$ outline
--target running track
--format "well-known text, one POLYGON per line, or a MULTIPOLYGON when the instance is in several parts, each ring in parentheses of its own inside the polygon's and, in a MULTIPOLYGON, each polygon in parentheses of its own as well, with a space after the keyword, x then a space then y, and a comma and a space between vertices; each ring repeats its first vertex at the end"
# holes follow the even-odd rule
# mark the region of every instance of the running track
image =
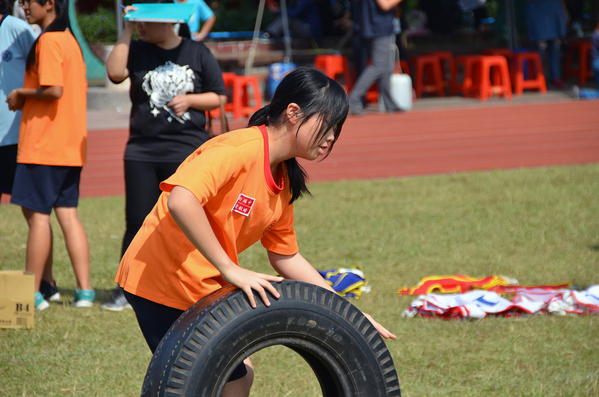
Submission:
MULTIPOLYGON (((415 110, 399 114, 384 114, 370 113, 364 117, 349 116, 345 124, 341 137, 330 156, 322 162, 303 162, 311 181, 328 181, 383 178, 516 168, 595 163, 599 162, 599 101, 564 101, 566 102, 438 110, 415 110)), ((81 197, 89 197, 124 195, 122 156, 128 131, 124 129, 89 130, 88 163, 82 172, 81 197)), ((244 122, 233 122, 231 128, 243 127, 244 122)))

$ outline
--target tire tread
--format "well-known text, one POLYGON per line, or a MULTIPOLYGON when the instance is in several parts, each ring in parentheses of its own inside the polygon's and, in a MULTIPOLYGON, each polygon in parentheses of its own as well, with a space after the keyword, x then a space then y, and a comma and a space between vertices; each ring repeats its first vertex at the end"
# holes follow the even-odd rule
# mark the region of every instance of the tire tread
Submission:
POLYGON ((198 396, 215 397, 226 381, 224 377, 245 357, 263 348, 276 344, 284 345, 296 351, 316 370, 325 372, 316 373, 325 397, 343 396, 366 397, 380 396, 401 397, 399 382, 391 355, 381 336, 372 324, 357 308, 345 299, 327 290, 311 284, 293 281, 273 283, 280 295, 278 299, 272 298, 271 307, 267 308, 256 293, 257 308, 252 308, 243 292, 232 286, 227 286, 196 303, 178 319, 162 341, 149 364, 142 389, 142 396, 198 396), (254 326, 241 327, 246 321, 250 321, 257 315, 263 316, 258 324, 254 319, 254 326), (224 368, 220 374, 208 374, 206 368, 217 368, 224 368), (231 334, 236 328, 240 339, 235 340, 231 334), (324 331, 328 320, 331 327, 330 331, 324 331), (323 337, 316 338, 311 336, 312 331, 323 337), (340 387, 345 391, 358 387, 354 392, 343 392, 340 387), (333 382, 334 376, 340 376, 339 380, 333 382), (362 350, 358 355, 352 349, 362 350), (355 382, 364 382, 359 388, 355 382), (337 345, 338 351, 329 349, 337 345))

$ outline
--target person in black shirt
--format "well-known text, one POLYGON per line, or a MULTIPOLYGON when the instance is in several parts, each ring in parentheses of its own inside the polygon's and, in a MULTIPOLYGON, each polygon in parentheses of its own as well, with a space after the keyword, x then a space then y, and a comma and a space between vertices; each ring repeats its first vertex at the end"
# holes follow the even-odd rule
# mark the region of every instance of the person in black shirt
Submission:
MULTIPOLYGON (((131 79, 130 97, 132 104, 130 118, 130 134, 124 158, 126 205, 126 231, 124 235, 121 256, 125 253, 130 243, 160 195, 159 183, 169 177, 187 156, 209 139, 209 135, 205 128, 206 120, 205 112, 219 107, 221 101, 226 101, 226 91, 219 65, 209 49, 202 43, 178 36, 171 23, 135 23, 125 21, 124 29, 106 63, 107 75, 114 84, 122 83, 127 77, 131 79), (136 27, 142 40, 132 41, 131 36, 136 27)), ((117 286, 109 300, 102 305, 103 309, 118 311, 129 306, 121 289, 117 286)), ((135 8, 129 6, 124 10, 125 14, 135 8)))

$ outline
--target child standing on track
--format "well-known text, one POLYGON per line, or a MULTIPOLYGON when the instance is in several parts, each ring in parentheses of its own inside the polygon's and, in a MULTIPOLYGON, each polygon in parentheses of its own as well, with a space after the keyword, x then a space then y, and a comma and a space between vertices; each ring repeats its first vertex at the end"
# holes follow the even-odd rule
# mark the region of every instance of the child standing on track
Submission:
POLYGON ((35 304, 37 310, 43 310, 49 306, 46 298, 57 297, 57 290, 52 274, 52 247, 53 243, 50 215, 53 208, 63 233, 67 249, 77 281, 77 290, 74 307, 92 307, 95 295, 90 283, 90 272, 88 240, 77 212, 79 192, 80 173, 86 159, 87 129, 86 122, 86 94, 87 84, 82 53, 74 37, 69 31, 68 0, 20 0, 29 23, 39 25, 43 32, 34 43, 27 57, 24 87, 13 90, 7 97, 7 102, 11 110, 22 110, 16 172, 11 203, 20 205, 29 227, 26 257, 26 270, 35 274, 35 304), (40 287, 45 287, 46 297, 40 291, 40 287))
MULTIPOLYGON (((348 112, 348 100, 344 88, 314 68, 300 68, 289 73, 278 86, 271 103, 254 114, 250 120, 249 127, 228 133, 208 141, 187 158, 173 175, 160 185, 163 192, 122 259, 116 280, 124 289, 128 300, 135 311, 142 332, 153 353, 175 320, 198 300, 228 284, 232 284, 244 291, 253 307, 255 302, 252 290, 257 291, 266 305, 270 305, 266 292, 279 296, 271 281, 282 281, 283 277, 307 282, 332 290, 323 278, 299 252, 294 229, 293 202, 308 191, 305 172, 297 162, 297 157, 312 161, 329 153, 339 136, 348 112), (237 255, 259 240, 266 249, 271 265, 282 277, 257 273, 240 267, 237 255)), ((247 359, 233 373, 223 392, 223 396, 247 396, 253 381, 251 362, 247 359)), ((368 316, 384 338, 396 337, 368 316)))
POLYGON ((0 96, 2 103, 0 107, 0 199, 3 193, 11 194, 16 166, 17 147, 21 114, 17 112, 11 112, 5 103, 6 95, 14 89, 23 85, 26 57, 35 39, 34 33, 27 23, 18 18, 11 16, 13 3, 11 0, 0 0, 0 77, 0 96))

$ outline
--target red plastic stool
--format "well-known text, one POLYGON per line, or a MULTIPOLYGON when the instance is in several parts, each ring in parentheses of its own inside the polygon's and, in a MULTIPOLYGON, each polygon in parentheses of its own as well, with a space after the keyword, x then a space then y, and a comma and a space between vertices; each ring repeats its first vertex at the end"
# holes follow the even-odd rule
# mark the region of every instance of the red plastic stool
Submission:
POLYGON ((231 89, 231 102, 226 103, 224 106, 225 111, 229 111, 233 113, 233 118, 238 119, 244 116, 248 116, 262 107, 262 101, 261 94, 259 89, 258 80, 255 76, 243 76, 232 73, 227 73, 227 77, 223 72, 223 79, 228 90, 231 89), (251 88, 253 96, 253 105, 250 105, 250 101, 249 88, 251 88))
POLYGON ((415 76, 414 87, 417 98, 421 98, 424 92, 430 94, 437 93, 441 98, 445 96, 440 62, 438 56, 422 55, 411 58, 413 59, 411 61, 413 73, 415 69, 415 76))
POLYGON ((587 78, 593 77, 591 68, 589 66, 590 61, 589 56, 591 48, 591 43, 587 41, 579 41, 577 42, 572 42, 568 48, 565 61, 564 76, 564 80, 567 81, 570 76, 578 77, 579 84, 585 86, 587 78), (578 54, 578 66, 576 67, 572 66, 575 50, 578 54))
POLYGON ((227 81, 232 81, 236 76, 237 78, 237 74, 232 72, 223 72, 222 75, 224 82, 225 80, 225 85, 227 81))
POLYGON ((454 82, 456 77, 455 60, 452 52, 448 51, 437 51, 428 53, 424 55, 435 56, 439 59, 441 70, 442 78, 444 87, 449 89, 450 95, 453 95, 454 82))
MULTIPOLYGON (((508 63, 508 68, 510 72, 510 76, 512 76, 512 72, 513 56, 514 54, 512 50, 508 48, 496 48, 492 49, 488 49, 483 51, 483 55, 500 55, 505 57, 508 63)), ((513 86, 513 82, 512 80, 512 84, 513 86)))
POLYGON ((511 63, 513 55, 513 51, 511 49, 507 48, 495 48, 493 49, 487 49, 483 51, 483 55, 500 55, 506 57, 506 58, 508 62, 508 67, 511 63))
POLYGON ((506 58, 500 55, 493 55, 489 56, 482 56, 480 60, 480 78, 479 93, 481 101, 486 101, 487 97, 496 94, 501 97, 506 96, 510 101, 512 98, 512 92, 509 73, 509 70, 506 58))
POLYGON ((524 89, 537 89, 540 93, 545 94, 547 93, 546 81, 544 76, 542 63, 539 53, 535 51, 514 53, 513 58, 512 78, 515 95, 522 95, 524 89), (524 71, 526 62, 528 69, 528 79, 525 79, 525 75, 524 71))
POLYGON ((353 79, 351 78, 351 74, 347 57, 340 55, 316 55, 314 62, 314 68, 321 70, 327 76, 339 82, 338 77, 343 76, 343 82, 342 86, 349 92, 353 85, 353 79))
POLYGON ((480 79, 478 75, 480 69, 477 67, 481 60, 482 56, 478 55, 463 55, 455 58, 455 70, 456 76, 453 83, 452 91, 454 94, 461 92, 464 97, 472 96, 472 91, 474 86, 480 79), (462 75, 463 75, 461 83, 458 80, 458 76, 461 65, 462 67, 462 75))
MULTIPOLYGON (((222 75, 225 87, 227 91, 229 99, 232 97, 233 85, 234 80, 237 76, 237 73, 227 72, 223 72, 222 75)), ((210 114, 213 119, 218 119, 220 116, 220 107, 210 111, 210 114)), ((225 110, 232 111, 232 102, 228 101, 225 105, 225 110)))

